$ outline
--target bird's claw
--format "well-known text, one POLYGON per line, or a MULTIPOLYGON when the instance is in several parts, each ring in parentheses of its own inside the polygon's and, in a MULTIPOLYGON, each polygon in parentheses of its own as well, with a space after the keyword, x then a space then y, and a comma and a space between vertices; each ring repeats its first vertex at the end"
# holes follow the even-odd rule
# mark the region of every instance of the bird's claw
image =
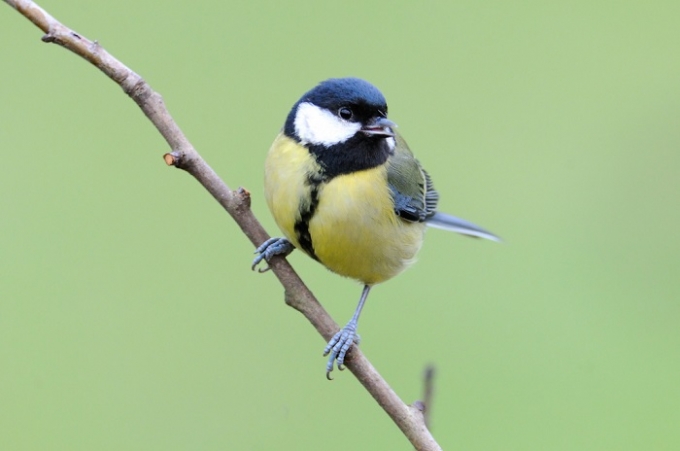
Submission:
MULTIPOLYGON (((262 260, 269 262, 272 257, 279 255, 284 256, 284 257, 291 253, 294 249, 292 243, 285 238, 279 237, 280 238, 275 237, 267 240, 256 249, 254 253, 258 254, 252 262, 251 268, 253 271, 262 260)), ((267 267, 258 269, 258 273, 263 273, 271 269, 269 265, 267 267)))
POLYGON ((332 380, 331 373, 335 365, 339 370, 342 371, 345 369, 344 362, 345 357, 352 344, 359 344, 360 339, 356 332, 356 324, 351 322, 335 334, 325 347, 323 355, 330 355, 329 359, 326 366, 326 376, 328 380, 332 380))

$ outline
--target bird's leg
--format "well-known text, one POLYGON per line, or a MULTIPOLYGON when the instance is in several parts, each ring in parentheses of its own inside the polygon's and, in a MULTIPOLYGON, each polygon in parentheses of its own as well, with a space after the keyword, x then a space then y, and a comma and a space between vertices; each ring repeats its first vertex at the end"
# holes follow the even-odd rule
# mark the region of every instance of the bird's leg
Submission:
POLYGON ((363 289, 361 297, 353 316, 346 326, 336 333, 333 338, 329 341, 324 350, 324 356, 331 354, 326 367, 327 371, 326 375, 329 380, 332 379, 330 375, 336 362, 339 370, 343 370, 344 359, 347 352, 354 342, 358 343, 358 336, 356 332, 358 320, 370 290, 372 286, 365 285, 363 289))
MULTIPOLYGON (((281 237, 277 238, 271 238, 266 241, 255 250, 255 254, 258 254, 253 261, 251 268, 254 271, 256 267, 262 260, 269 262, 271 258, 278 255, 284 257, 290 254, 295 248, 291 242, 285 238, 281 237)), ((271 267, 267 266, 266 268, 257 270, 261 273, 268 271, 271 267)))

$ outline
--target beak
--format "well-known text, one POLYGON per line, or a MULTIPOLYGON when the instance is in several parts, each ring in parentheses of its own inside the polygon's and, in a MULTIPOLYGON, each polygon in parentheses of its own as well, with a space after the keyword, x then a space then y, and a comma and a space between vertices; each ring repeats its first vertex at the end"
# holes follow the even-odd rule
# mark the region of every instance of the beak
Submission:
POLYGON ((392 128, 398 126, 394 122, 386 118, 382 117, 378 117, 371 120, 368 124, 364 125, 361 129, 362 132, 369 136, 389 137, 393 137, 394 135, 392 128))

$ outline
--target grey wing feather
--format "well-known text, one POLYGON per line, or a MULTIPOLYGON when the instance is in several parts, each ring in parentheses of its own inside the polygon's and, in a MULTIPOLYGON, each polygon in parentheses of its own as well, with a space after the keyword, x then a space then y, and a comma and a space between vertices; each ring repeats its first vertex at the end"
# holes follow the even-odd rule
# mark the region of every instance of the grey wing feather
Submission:
POLYGON ((475 224, 460 218, 455 217, 441 212, 435 212, 426 222, 428 226, 445 230, 456 232, 468 236, 487 239, 499 242, 503 241, 497 236, 475 224))
POLYGON ((435 214, 439 199, 439 194, 434 188, 431 178, 427 172, 423 169, 422 171, 424 175, 426 182, 425 204, 426 210, 426 216, 430 217, 435 214))

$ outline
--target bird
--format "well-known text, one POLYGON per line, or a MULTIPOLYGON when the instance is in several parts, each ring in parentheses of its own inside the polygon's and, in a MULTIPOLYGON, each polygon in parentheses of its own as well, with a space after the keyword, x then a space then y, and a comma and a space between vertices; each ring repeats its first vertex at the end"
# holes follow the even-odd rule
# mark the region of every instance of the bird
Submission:
POLYGON ((284 236, 268 239, 256 249, 252 269, 278 255, 285 256, 298 249, 336 274, 359 281, 364 285, 359 302, 351 319, 326 345, 322 355, 329 356, 326 366, 326 376, 329 380, 335 365, 342 371, 348 350, 358 341, 357 328, 359 317, 372 287, 393 278, 411 265, 423 242, 427 226, 500 242, 500 237, 468 221, 437 211, 439 196, 428 173, 424 170, 396 129, 397 125, 387 117, 388 109, 386 99, 378 88, 363 79, 349 77, 326 79, 304 94, 292 107, 281 130, 271 146, 265 161, 265 199, 274 219, 284 236))

